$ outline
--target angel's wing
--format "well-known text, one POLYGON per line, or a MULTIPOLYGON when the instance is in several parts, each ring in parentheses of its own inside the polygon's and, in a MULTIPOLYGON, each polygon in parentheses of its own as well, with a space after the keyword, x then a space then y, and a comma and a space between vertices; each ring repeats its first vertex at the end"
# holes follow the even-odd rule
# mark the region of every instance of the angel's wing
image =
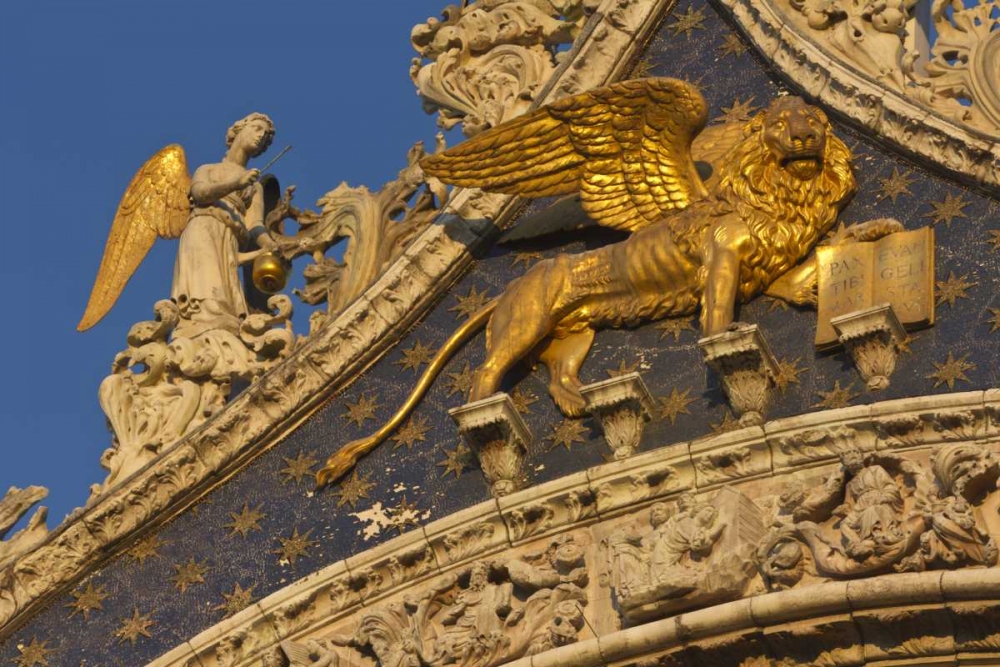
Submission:
POLYGON ((144 164, 132 179, 121 200, 115 215, 95 282, 84 314, 77 327, 80 332, 88 329, 104 317, 118 299, 125 286, 158 237, 175 238, 181 234, 188 219, 189 209, 188 193, 191 183, 184 152, 181 146, 172 144, 159 151, 144 164))
POLYGON ((707 105, 695 86, 676 79, 654 78, 624 81, 555 102, 485 132, 450 149, 424 158, 421 162, 424 171, 448 183, 491 191, 535 197, 580 193, 583 208, 589 216, 602 225, 628 231, 643 227, 670 211, 682 208, 707 195, 691 157, 691 141, 706 123, 707 105))

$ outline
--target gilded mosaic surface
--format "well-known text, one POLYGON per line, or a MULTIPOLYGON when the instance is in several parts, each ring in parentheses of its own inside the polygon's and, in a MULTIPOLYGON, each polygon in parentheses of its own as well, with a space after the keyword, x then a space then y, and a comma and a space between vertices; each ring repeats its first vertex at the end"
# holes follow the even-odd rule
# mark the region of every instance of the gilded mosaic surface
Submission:
MULTIPOLYGON (((342 443, 367 434, 400 404, 431 354, 484 299, 499 294, 511 280, 540 258, 595 247, 623 237, 607 230, 590 228, 567 243, 565 235, 491 249, 395 348, 294 433, 186 513, 135 546, 50 605, 0 647, 0 665, 136 665, 148 661, 253 602, 322 567, 432 520, 490 498, 487 485, 445 411, 461 404, 469 391, 471 370, 483 360, 482 339, 471 342, 452 361, 408 423, 337 486, 314 494, 312 472, 342 443)), ((860 191, 841 216, 846 224, 893 216, 910 228, 936 226, 937 321, 934 327, 915 334, 886 391, 869 394, 848 358, 841 353, 816 355, 813 343, 816 312, 800 311, 764 297, 744 307, 738 319, 760 325, 780 362, 779 394, 768 418, 922 394, 1000 386, 1000 229, 1000 202, 936 176, 928 169, 891 155, 840 125, 834 125, 854 152, 860 191)), ((633 329, 601 331, 580 378, 588 383, 638 369, 658 403, 658 412, 644 434, 642 450, 734 426, 720 388, 712 385, 695 343, 699 332, 692 320, 670 320, 633 329)), ((714 118, 742 119, 765 105, 783 89, 713 9, 702 0, 683 0, 666 19, 633 74, 685 78, 700 83, 714 118)), ((590 420, 565 420, 547 396, 545 371, 516 368, 503 384, 535 436, 527 457, 529 483, 540 483, 601 462, 611 454, 590 420)), ((540 210, 547 202, 536 202, 524 215, 540 210)))

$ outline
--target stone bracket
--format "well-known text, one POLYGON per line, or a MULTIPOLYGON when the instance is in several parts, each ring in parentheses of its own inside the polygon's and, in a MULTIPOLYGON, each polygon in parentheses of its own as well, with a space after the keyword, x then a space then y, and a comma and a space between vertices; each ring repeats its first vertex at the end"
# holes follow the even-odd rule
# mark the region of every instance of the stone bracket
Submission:
POLYGON ((890 385, 889 378, 895 369, 899 347, 907 338, 907 334, 890 304, 886 303, 869 308, 848 313, 831 319, 830 322, 870 391, 885 389, 890 385))
POLYGON ((742 426, 763 425, 772 398, 777 372, 777 363, 764 336, 756 325, 736 324, 728 331, 700 339, 698 345, 708 366, 720 376, 723 388, 733 410, 739 417, 742 426))
POLYGON ((586 385, 579 390, 587 402, 587 408, 590 413, 600 424, 607 442, 613 451, 615 460, 622 460, 635 453, 639 445, 645 425, 651 418, 654 406, 653 400, 639 373, 633 372, 603 381, 586 385))
POLYGON ((510 396, 505 393, 497 393, 490 397, 449 410, 449 414, 455 422, 461 435, 476 454, 485 475, 491 486, 491 492, 494 497, 505 496, 520 487, 521 469, 527 448, 532 439, 531 433, 516 409, 510 396))

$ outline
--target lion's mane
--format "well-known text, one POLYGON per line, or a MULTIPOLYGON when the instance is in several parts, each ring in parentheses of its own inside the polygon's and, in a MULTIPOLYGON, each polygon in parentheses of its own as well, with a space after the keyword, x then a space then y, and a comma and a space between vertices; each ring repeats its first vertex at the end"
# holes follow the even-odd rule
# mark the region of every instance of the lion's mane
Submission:
POLYGON ((814 178, 803 180, 782 168, 778 159, 764 143, 764 131, 768 113, 762 112, 749 123, 746 137, 733 151, 731 160, 723 167, 717 196, 720 202, 731 207, 749 227, 755 241, 754 249, 743 266, 750 275, 744 275, 741 284, 744 290, 760 290, 804 258, 815 244, 834 224, 840 209, 855 189, 850 150, 833 132, 828 122, 825 126, 826 138, 822 172, 814 178))
MULTIPOLYGON (((768 112, 764 111, 747 123, 743 138, 733 149, 720 169, 720 179, 710 199, 703 204, 715 214, 734 212, 748 225, 754 238, 754 248, 744 264, 740 284, 742 300, 751 298, 805 257, 814 245, 833 226, 839 212, 855 189, 850 150, 833 132, 830 124, 826 124, 826 140, 821 173, 811 179, 800 179, 784 169, 763 139, 768 112)), ((694 253, 701 247, 703 226, 695 224, 676 231, 676 241, 694 253)), ((692 223, 702 216, 687 218, 692 223)))

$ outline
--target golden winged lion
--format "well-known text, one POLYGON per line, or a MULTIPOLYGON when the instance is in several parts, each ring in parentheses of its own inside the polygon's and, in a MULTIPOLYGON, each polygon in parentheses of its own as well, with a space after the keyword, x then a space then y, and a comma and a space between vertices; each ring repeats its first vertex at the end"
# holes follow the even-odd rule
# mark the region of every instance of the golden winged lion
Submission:
MULTIPOLYGON (((699 309, 703 335, 721 333, 733 322, 735 305, 766 292, 798 304, 815 302, 814 263, 802 261, 831 228, 855 189, 850 150, 835 136, 824 112, 796 97, 780 97, 750 121, 706 127, 707 104, 694 86, 681 80, 654 78, 622 82, 557 101, 483 133, 451 149, 423 159, 423 170, 445 182, 494 192, 539 197, 578 193, 585 213, 598 224, 632 233, 626 240, 579 254, 563 254, 537 263, 465 323, 446 341, 402 408, 374 435, 348 444, 332 456, 317 476, 320 487, 336 480, 404 421, 456 349, 486 325, 486 358, 475 374, 470 400, 484 399, 496 392, 506 372, 521 359, 531 356, 548 366, 550 393, 564 414, 577 417, 585 410, 578 374, 599 328, 629 326, 661 318, 691 315, 699 309), (712 167, 712 174, 701 178, 696 160, 712 167)), ((874 221, 839 232, 833 242, 871 239, 900 229, 896 221, 874 221)))

